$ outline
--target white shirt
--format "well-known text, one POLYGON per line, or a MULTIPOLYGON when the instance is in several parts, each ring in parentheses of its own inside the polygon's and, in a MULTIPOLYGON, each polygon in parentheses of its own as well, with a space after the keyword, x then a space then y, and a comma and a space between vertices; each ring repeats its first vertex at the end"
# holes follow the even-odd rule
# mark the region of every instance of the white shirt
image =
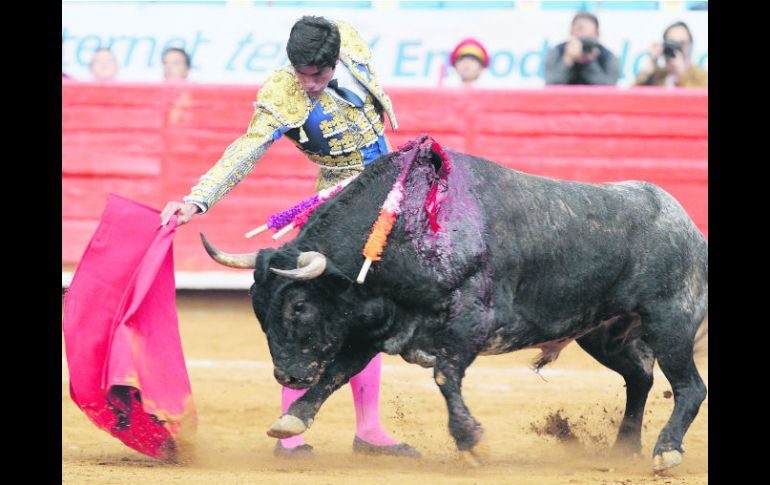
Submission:
MULTIPOLYGON (((348 67, 343 62, 338 62, 333 79, 337 79, 338 85, 339 87, 343 87, 351 91, 359 97, 363 103, 366 99, 368 92, 364 86, 355 78, 348 67)), ((325 90, 337 99, 347 102, 337 94, 335 90, 327 86, 325 90)))

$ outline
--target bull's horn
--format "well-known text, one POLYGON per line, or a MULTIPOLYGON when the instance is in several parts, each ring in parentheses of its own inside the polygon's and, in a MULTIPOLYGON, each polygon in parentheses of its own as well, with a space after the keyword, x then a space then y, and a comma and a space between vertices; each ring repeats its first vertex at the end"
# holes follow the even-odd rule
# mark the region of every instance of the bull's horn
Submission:
POLYGON ((313 279, 323 274, 326 268, 326 258, 322 253, 311 251, 313 252, 302 252, 297 260, 298 269, 286 270, 278 269, 270 267, 270 271, 280 276, 286 277, 295 280, 299 280, 303 281, 313 279))
POLYGON ((255 269, 256 265, 257 252, 241 254, 232 254, 224 253, 215 248, 208 242, 203 233, 200 233, 204 247, 212 259, 225 266, 236 268, 255 269))

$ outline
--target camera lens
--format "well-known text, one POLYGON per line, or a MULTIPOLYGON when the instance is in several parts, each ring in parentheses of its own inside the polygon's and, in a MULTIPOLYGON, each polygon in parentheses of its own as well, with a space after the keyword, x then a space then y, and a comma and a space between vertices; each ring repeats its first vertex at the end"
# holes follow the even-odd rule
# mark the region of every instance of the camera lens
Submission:
POLYGON ((671 59, 676 57, 676 51, 682 51, 682 43, 677 41, 665 40, 664 45, 663 54, 666 59, 671 59))
POLYGON ((582 46, 582 50, 583 54, 590 54, 594 48, 598 46, 598 41, 593 38, 588 37, 581 39, 582 46))

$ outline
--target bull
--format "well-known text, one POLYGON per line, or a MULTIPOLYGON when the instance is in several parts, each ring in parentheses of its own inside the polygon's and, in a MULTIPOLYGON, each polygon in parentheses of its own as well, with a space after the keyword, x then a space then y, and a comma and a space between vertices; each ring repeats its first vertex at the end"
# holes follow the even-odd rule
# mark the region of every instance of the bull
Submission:
POLYGON ((654 471, 678 465, 682 459, 682 441, 708 392, 693 362, 694 335, 707 313, 708 243, 679 203, 659 186, 639 181, 595 184, 558 180, 519 172, 480 158, 426 144, 424 136, 373 162, 356 180, 316 210, 296 238, 277 249, 264 249, 252 254, 226 254, 211 246, 201 234, 208 253, 217 261, 231 267, 254 268, 254 283, 250 290, 254 310, 268 341, 278 383, 294 389, 308 389, 268 431, 269 436, 284 438, 302 433, 311 425, 322 403, 380 352, 401 355, 406 361, 430 367, 448 408, 450 432, 463 456, 476 466, 484 461, 483 429, 462 400, 461 385, 466 370, 477 357, 536 347, 542 351, 534 364, 537 369, 554 360, 565 346, 574 341, 595 359, 625 378, 627 406, 612 451, 622 454, 640 453, 642 420, 656 360, 672 387, 676 404, 652 451, 654 471), (406 163, 410 163, 400 215, 392 229, 380 261, 371 266, 363 285, 353 281, 362 263, 361 250, 382 202, 406 163), (426 201, 438 185, 442 201, 429 209, 426 201))

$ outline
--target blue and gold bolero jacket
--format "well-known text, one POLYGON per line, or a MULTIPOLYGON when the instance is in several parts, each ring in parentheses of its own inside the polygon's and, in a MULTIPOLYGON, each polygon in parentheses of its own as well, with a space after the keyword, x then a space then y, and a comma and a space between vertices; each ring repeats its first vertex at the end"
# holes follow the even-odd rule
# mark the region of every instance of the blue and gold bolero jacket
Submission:
POLYGON ((397 124, 391 101, 377 81, 371 62, 371 51, 352 27, 344 22, 336 22, 341 36, 340 60, 366 90, 366 100, 356 96, 346 98, 327 88, 316 100, 311 100, 302 88, 291 65, 280 69, 267 78, 254 103, 255 110, 245 134, 234 141, 225 151, 221 159, 203 176, 184 201, 194 203, 204 212, 220 199, 249 173, 274 141, 285 135, 313 162, 320 166, 316 186, 317 190, 328 188, 349 177, 362 171, 366 165, 389 150, 384 134, 383 113, 387 114, 391 126, 395 131, 397 124))

